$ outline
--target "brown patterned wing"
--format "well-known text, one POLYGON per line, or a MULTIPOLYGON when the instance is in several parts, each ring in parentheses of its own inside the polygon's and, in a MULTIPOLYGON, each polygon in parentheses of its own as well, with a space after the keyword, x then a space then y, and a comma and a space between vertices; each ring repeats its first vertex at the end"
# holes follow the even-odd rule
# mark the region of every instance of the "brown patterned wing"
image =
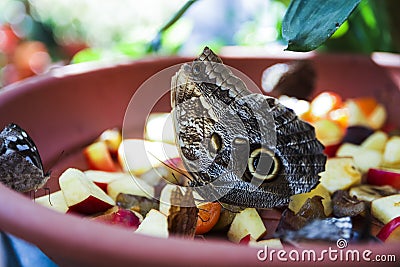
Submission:
POLYGON ((195 204, 193 196, 193 192, 191 188, 187 188, 186 192, 183 195, 181 190, 178 186, 176 189, 172 191, 171 198, 171 206, 169 211, 168 222, 168 229, 170 234, 180 236, 186 238, 193 238, 195 234, 196 227, 198 215, 198 209, 195 204))

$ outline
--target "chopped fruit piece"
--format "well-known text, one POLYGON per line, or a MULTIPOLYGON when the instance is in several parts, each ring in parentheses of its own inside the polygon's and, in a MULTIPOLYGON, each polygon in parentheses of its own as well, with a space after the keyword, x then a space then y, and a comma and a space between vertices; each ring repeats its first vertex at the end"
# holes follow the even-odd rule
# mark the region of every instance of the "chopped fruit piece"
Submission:
POLYGON ((175 135, 172 120, 171 113, 151 113, 148 118, 146 125, 145 134, 145 138, 151 141, 165 142, 166 143, 175 144, 175 135))
POLYGON ((250 240, 248 243, 249 246, 254 247, 258 247, 265 248, 265 247, 277 249, 283 249, 283 246, 281 240, 278 238, 271 238, 273 239, 259 240, 261 241, 250 240))
POLYGON ((64 196, 62 191, 60 190, 49 195, 45 195, 41 197, 35 199, 35 202, 40 204, 46 207, 53 209, 62 213, 66 213, 68 211, 68 207, 65 201, 64 196))
POLYGON ((251 239, 251 235, 249 234, 245 236, 239 241, 239 244, 244 245, 248 245, 251 239))
POLYGON ((169 182, 175 184, 185 184, 184 180, 186 180, 185 176, 190 177, 183 165, 181 158, 174 158, 166 161, 162 164, 156 167, 154 167, 139 176, 139 178, 154 186, 158 184, 162 178, 169 182))
POLYGON ((120 208, 118 208, 113 212, 95 217, 94 220, 99 221, 105 222, 111 224, 113 224, 125 227, 130 228, 136 229, 140 224, 140 219, 137 214, 129 210, 124 209, 120 208))
POLYGON ((381 153, 383 153, 385 149, 386 143, 388 139, 388 135, 384 132, 380 131, 377 131, 375 132, 362 142, 361 146, 368 149, 372 149, 377 151, 381 153))
POLYGON ((350 100, 354 102, 365 115, 368 116, 372 113, 378 104, 376 100, 374 98, 370 97, 363 97, 354 99, 350 100))
POLYGON ((137 178, 132 175, 128 175, 124 177, 113 181, 113 182, 109 183, 107 187, 107 191, 110 197, 115 200, 119 193, 131 194, 137 196, 141 196, 149 198, 153 198, 155 193, 154 188, 142 180, 137 178))
POLYGON ((227 234, 228 235, 228 239, 235 243, 239 243, 242 238, 249 234, 250 234, 252 239, 256 240, 266 233, 266 229, 263 222, 255 208, 247 208, 242 211, 236 215, 233 221, 227 234))
POLYGON ((325 154, 329 157, 334 157, 336 154, 338 149, 342 144, 341 142, 339 143, 334 144, 326 145, 324 149, 324 154, 325 154))
POLYGON ((361 183, 361 173, 356 169, 353 158, 339 157, 329 158, 326 163, 325 172, 321 173, 321 177, 320 181, 322 186, 328 190, 331 194, 338 190, 345 190, 349 188, 354 185, 361 183))
POLYGON ((67 205, 71 211, 83 214, 92 214, 105 211, 115 205, 114 201, 102 190, 91 181, 87 177, 84 173, 76 169, 70 168, 65 171, 60 177, 59 182, 61 190, 63 193, 65 201, 67 205))
POLYGON ((367 205, 366 202, 359 200, 354 196, 350 196, 348 191, 344 190, 338 190, 333 193, 332 198, 333 215, 338 218, 342 217, 346 217, 348 216, 353 217, 358 215, 362 213, 367 209, 367 205))
POLYGON ((120 130, 115 128, 114 129, 110 129, 106 130, 100 135, 99 140, 99 141, 103 141, 107 146, 110 152, 114 155, 116 155, 120 144, 122 141, 122 135, 120 130))
POLYGON ((354 144, 345 143, 337 150, 337 157, 353 157, 355 165, 361 170, 361 172, 365 173, 371 168, 376 168, 380 166, 382 162, 382 154, 375 150, 365 148, 354 144))
POLYGON ((168 232, 168 225, 167 216, 156 210, 152 209, 148 213, 136 231, 136 233, 138 233, 157 237, 164 238, 168 238, 169 233, 168 232))
POLYGON ((212 230, 215 231, 223 230, 227 230, 228 228, 231 224, 236 214, 235 210, 236 208, 238 213, 239 209, 238 207, 225 204, 224 207, 222 207, 218 222, 216 224, 213 228, 212 230))
POLYGON ((400 169, 396 169, 376 168, 371 168, 368 170, 367 177, 367 183, 371 184, 372 185, 389 185, 399 190, 400 190, 400 169))
POLYGON ((324 145, 326 146, 339 143, 342 140, 343 136, 343 129, 335 122, 327 119, 323 119, 315 122, 313 125, 315 127, 315 131, 317 139, 324 145))
POLYGON ((330 92, 323 92, 315 97, 312 101, 311 104, 311 115, 316 118, 322 118, 326 117, 328 113, 332 110, 339 108, 343 105, 342 104, 341 96, 336 93, 330 92))
POLYGON ((348 121, 349 117, 347 108, 338 108, 340 109, 336 109, 329 112, 328 117, 331 120, 337 123, 343 128, 347 128, 348 126, 348 121))
POLYGON ((352 99, 350 99, 345 102, 345 107, 347 108, 348 112, 348 125, 351 126, 357 125, 360 126, 369 126, 369 124, 367 116, 357 103, 352 99))
POLYGON ((382 128, 385 123, 387 118, 387 114, 386 110, 384 106, 380 104, 377 105, 377 106, 368 117, 369 125, 374 129, 378 129, 382 128))
POLYGON ((400 216, 393 219, 384 226, 377 235, 377 238, 384 242, 400 242, 400 216))
POLYGON ((346 130, 345 134, 342 141, 344 143, 349 143, 358 145, 360 144, 367 138, 372 134, 374 133, 374 130, 368 127, 364 126, 359 126, 355 125, 357 126, 349 126, 346 130))
POLYGON ((373 201, 372 200, 371 207, 371 211, 372 215, 383 223, 386 224, 390 222, 393 219, 400 216, 400 194, 396 194, 389 196, 380 198, 373 201))
POLYGON ((209 231, 215 226, 219 219, 221 211, 221 205, 217 202, 209 202, 199 205, 198 208, 199 209, 195 235, 196 234, 200 235, 208 232, 209 231))
POLYGON ((296 214, 301 208, 304 204, 308 198, 312 198, 313 196, 317 195, 322 197, 322 203, 324 207, 324 212, 326 216, 331 215, 332 211, 331 199, 329 191, 320 183, 316 188, 307 193, 298 194, 290 196, 289 209, 291 210, 296 214))
POLYGON ((117 170, 116 166, 113 160, 112 159, 110 152, 105 142, 98 141, 100 142, 97 142, 93 143, 84 149, 84 154, 87 160, 90 169, 106 171, 113 172, 117 170))
POLYGON ((393 168, 399 168, 400 170, 400 136, 393 136, 387 141, 384 152, 383 157, 383 165, 384 167, 393 168))
POLYGON ((351 196, 355 196, 358 198, 357 199, 366 201, 370 202, 376 199, 387 196, 395 194, 399 193, 398 192, 397 190, 390 186, 384 186, 362 185, 358 185, 360 186, 352 187, 349 191, 349 195, 351 196))
POLYGON ((136 175, 140 175, 146 172, 152 168, 159 166, 164 162, 169 159, 175 158, 179 158, 179 154, 177 149, 175 145, 168 144, 160 142, 147 141, 140 139, 125 139, 121 144, 118 151, 118 158, 121 165, 126 172, 130 172, 136 175))
POLYGON ((87 177, 91 180, 104 191, 107 193, 107 188, 108 184, 109 184, 115 180, 120 179, 127 177, 130 177, 130 175, 126 173, 120 172, 109 172, 94 170, 88 170, 84 172, 87 177))

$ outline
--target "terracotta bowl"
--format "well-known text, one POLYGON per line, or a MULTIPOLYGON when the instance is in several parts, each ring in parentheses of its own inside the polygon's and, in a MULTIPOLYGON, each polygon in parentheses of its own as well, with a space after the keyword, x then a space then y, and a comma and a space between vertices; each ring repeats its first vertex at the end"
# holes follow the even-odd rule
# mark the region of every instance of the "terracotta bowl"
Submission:
MULTIPOLYGON (((105 129, 117 126, 121 127, 126 107, 135 91, 144 81, 157 72, 172 65, 191 60, 187 58, 151 58, 138 61, 110 65, 88 64, 74 65, 56 69, 45 75, 25 80, 3 89, 0 94, 0 123, 1 127, 11 122, 17 123, 27 130, 35 141, 41 154, 46 169, 52 168, 52 176, 49 185, 52 190, 58 189, 58 176, 66 168, 72 166, 86 168, 81 155, 81 149, 92 141, 105 129)), ((0 184, 0 229, 35 244, 61 266, 117 266, 121 265, 152 266, 159 265, 170 266, 246 266, 267 264, 272 265, 287 264, 276 259, 272 262, 260 262, 257 258, 257 250, 244 246, 236 245, 223 241, 192 241, 175 238, 161 239, 138 235, 132 235, 130 231, 86 220, 73 215, 60 214, 38 205, 26 196, 12 191, 0 184)), ((398 92, 400 87, 400 69, 399 65, 389 66, 376 65, 369 57, 341 55, 310 55, 309 59, 313 61, 317 71, 317 91, 328 90, 340 92, 344 97, 375 96, 385 102, 391 115, 390 120, 400 126, 400 121, 394 119, 400 113, 400 100, 398 92)), ((224 62, 246 74, 260 86, 261 72, 267 67, 275 63, 287 61, 294 58, 232 57, 225 57, 224 62)), ((394 254, 400 259, 398 245, 376 245, 368 248, 376 254, 394 254)), ((169 99, 167 95, 160 100, 155 110, 160 111, 170 111, 169 99)), ((351 248, 363 250, 368 247, 361 245, 355 245, 351 248)), ((327 248, 315 245, 315 249, 319 250, 327 248)), ((144 131, 138 127, 138 135, 144 131)), ((138 113, 138 118, 146 115, 138 113)), ((308 261, 301 265, 310 265, 308 261)))

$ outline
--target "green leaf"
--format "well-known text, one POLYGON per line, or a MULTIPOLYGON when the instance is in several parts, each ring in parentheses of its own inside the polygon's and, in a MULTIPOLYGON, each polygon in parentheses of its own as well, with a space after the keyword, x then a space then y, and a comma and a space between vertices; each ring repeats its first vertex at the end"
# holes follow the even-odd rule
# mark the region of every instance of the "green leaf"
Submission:
POLYGON ((310 51, 317 48, 324 42, 338 29, 360 2, 362 0, 292 0, 284 17, 282 25, 282 36, 288 43, 287 50, 296 51, 310 51))
POLYGON ((75 64, 76 63, 80 63, 84 62, 100 60, 102 56, 102 55, 101 51, 93 48, 87 48, 80 51, 72 57, 71 63, 75 64))

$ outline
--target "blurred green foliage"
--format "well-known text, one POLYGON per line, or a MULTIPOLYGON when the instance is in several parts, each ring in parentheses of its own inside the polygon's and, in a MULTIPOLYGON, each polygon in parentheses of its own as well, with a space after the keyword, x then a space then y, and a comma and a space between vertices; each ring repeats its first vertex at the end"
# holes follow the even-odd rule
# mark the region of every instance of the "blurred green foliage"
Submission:
MULTIPOLYGON (((53 64, 65 64, 106 59, 117 59, 121 58, 136 59, 152 54, 169 55, 192 52, 197 53, 200 47, 207 45, 217 52, 224 46, 229 45, 267 47, 271 45, 284 49, 286 45, 281 33, 282 21, 290 0, 186 0, 166 1, 160 0, 138 1, 126 0, 98 2, 94 0, 0 0, 0 86, 45 71, 53 64), (31 59, 36 59, 41 56, 40 68, 32 67, 31 59), (206 20, 213 11, 218 21, 206 20), (205 33, 210 35, 206 38, 196 38, 205 33), (198 32, 199 26, 203 26, 203 31, 198 32), (45 53, 51 61, 45 58, 45 53), (30 45, 22 45, 30 42, 30 45)), ((359 5, 350 16, 325 43, 316 50, 323 52, 340 52, 369 54, 375 51, 400 53, 400 0, 362 0, 359 5)), ((308 0, 316 4, 319 0, 308 0)))

